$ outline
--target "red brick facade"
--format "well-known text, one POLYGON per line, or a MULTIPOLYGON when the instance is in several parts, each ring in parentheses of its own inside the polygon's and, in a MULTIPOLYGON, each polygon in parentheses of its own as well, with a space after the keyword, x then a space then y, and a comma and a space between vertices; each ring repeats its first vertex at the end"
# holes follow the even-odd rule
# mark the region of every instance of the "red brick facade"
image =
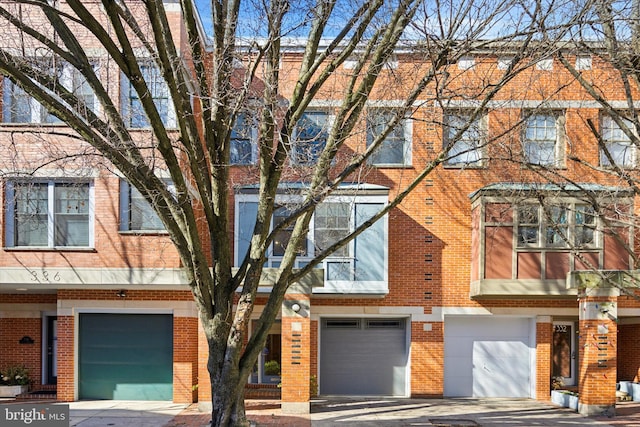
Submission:
MULTIPOLYGON (((531 383, 525 397, 548 401, 554 360, 554 322, 572 322, 578 329, 576 379, 584 405, 612 405, 611 393, 617 380, 638 380, 640 373, 640 302, 631 298, 615 297, 621 319, 600 320, 582 319, 576 290, 567 288, 564 281, 571 270, 586 270, 585 261, 604 270, 630 270, 635 267, 623 244, 632 242, 633 232, 618 226, 622 240, 603 234, 602 248, 584 253, 582 260, 569 250, 546 251, 517 247, 516 215, 509 202, 471 195, 495 183, 538 182, 538 171, 525 168, 512 159, 523 153, 517 131, 504 134, 486 148, 487 162, 481 167, 440 167, 387 217, 388 257, 384 294, 288 294, 280 317, 282 401, 299 410, 309 403, 311 382, 323 383, 322 361, 323 319, 403 319, 406 328, 406 356, 406 388, 399 396, 443 397, 452 386, 445 372, 453 357, 447 350, 447 321, 456 316, 472 325, 478 317, 495 319, 508 326, 510 319, 524 320, 531 326, 524 337, 512 338, 512 345, 524 343, 530 357, 527 375, 531 383), (295 300, 309 305, 308 313, 290 313, 288 308, 295 300), (527 286, 548 289, 552 281, 553 291, 535 296, 527 286), (606 363, 602 363, 602 345, 607 348, 606 363), (597 329, 608 331, 606 340, 601 339, 597 329), (484 287, 497 286, 483 295, 484 287), (512 288, 524 288, 519 295, 512 288)), ((78 326, 80 313, 169 313, 173 319, 173 351, 172 370, 173 402, 211 401, 211 387, 207 370, 207 345, 190 291, 177 279, 169 284, 162 275, 177 272, 182 265, 166 233, 147 234, 119 232, 119 177, 102 170, 93 180, 95 205, 94 248, 85 250, 18 250, 5 244, 0 251, 0 269, 19 278, 0 283, 0 367, 19 363, 27 366, 36 385, 47 381, 43 357, 45 318, 57 316, 57 398, 62 401, 78 400, 78 326), (18 344, 23 335, 33 338, 33 344, 18 344), (92 280, 88 283, 82 272, 88 272, 92 280), (132 278, 118 275, 130 271, 132 278)), ((496 100, 505 102, 487 110, 485 120, 488 134, 495 137, 516 126, 523 116, 523 108, 506 101, 525 101, 536 105, 545 100, 555 101, 563 115, 564 125, 562 174, 583 183, 615 185, 607 174, 568 160, 569 155, 598 164, 598 145, 585 123, 601 121, 601 110, 578 105, 589 98, 564 71, 546 72, 532 69, 513 80, 496 100)), ((412 164, 401 168, 371 168, 366 183, 385 186, 391 199, 410 179, 415 178, 441 147, 443 110, 427 106, 417 111, 413 129, 412 164)), ((477 67, 457 83, 463 87, 495 70, 496 56, 478 55, 477 67)), ((233 182, 248 182, 253 171, 232 167, 233 182)), ((21 133, 11 137, 28 155, 29 135, 21 133)), ((347 142, 347 149, 361 153, 365 142, 355 137, 347 142)), ((603 63, 594 58, 593 70, 586 73, 608 73, 603 63)), ((291 54, 284 62, 284 67, 298 67, 299 57, 291 54)), ((406 64, 397 72, 411 74, 415 64, 406 64)), ((284 93, 293 89, 293 82, 283 78, 284 93)), ((620 89, 612 86, 610 96, 622 99, 620 89)), ((393 102, 380 87, 375 96, 393 102)), ((169 19, 178 28, 180 15, 174 13, 169 19)), ((254 318, 265 301, 262 294, 254 318)), ((236 214, 231 200, 230 219, 236 214)), ((0 199, 6 205, 4 190, 0 199)))

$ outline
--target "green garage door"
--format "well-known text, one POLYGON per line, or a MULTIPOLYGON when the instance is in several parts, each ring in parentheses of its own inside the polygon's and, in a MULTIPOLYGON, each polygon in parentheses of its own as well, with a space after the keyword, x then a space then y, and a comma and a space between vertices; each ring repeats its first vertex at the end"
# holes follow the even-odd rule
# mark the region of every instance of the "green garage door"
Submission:
POLYGON ((79 349, 79 398, 85 399, 146 400, 158 400, 171 401, 173 390, 173 320, 172 315, 136 314, 92 314, 80 314, 79 349))

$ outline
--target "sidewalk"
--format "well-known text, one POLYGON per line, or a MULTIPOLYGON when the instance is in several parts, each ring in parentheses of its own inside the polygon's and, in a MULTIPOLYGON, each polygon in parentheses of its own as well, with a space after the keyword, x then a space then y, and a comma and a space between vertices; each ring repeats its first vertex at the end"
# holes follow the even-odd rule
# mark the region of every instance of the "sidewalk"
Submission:
MULTIPOLYGON (((530 427, 534 426, 601 427, 640 427, 640 402, 619 402, 616 409, 617 416, 612 418, 600 417, 586 418, 568 409, 560 408, 547 403, 528 399, 410 399, 388 398, 345 398, 313 399, 310 415, 286 415, 281 413, 279 400, 246 400, 247 417, 256 427, 265 426, 325 427, 333 426, 362 427, 427 426, 446 427, 530 427)), ((168 402, 120 401, 80 401, 68 403, 71 414, 70 427, 209 427, 210 414, 199 412, 196 404, 188 405, 168 402)), ((12 400, 0 401, 0 404, 26 404, 12 400)), ((30 402, 55 406, 53 401, 30 402)))
MULTIPOLYGON (((640 427, 640 402, 619 402, 617 409, 618 416, 614 418, 598 417, 586 418, 570 410, 557 407, 553 405, 528 399, 381 399, 334 398, 313 400, 310 416, 282 415, 278 400, 247 400, 247 416, 257 427, 278 425, 279 426, 319 427, 340 426, 364 427, 411 426, 464 427, 492 426, 507 427, 553 426, 587 426, 600 427, 613 426, 640 427)), ((210 419, 209 415, 198 412, 195 405, 191 405, 163 427, 205 427, 210 419)))

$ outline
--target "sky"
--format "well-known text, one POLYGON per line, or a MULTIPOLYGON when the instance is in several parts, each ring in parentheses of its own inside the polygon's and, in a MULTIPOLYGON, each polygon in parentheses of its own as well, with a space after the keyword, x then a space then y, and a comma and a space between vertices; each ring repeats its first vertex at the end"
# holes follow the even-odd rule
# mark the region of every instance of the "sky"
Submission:
POLYGON ((199 11, 202 22, 205 29, 209 35, 211 32, 212 23, 211 18, 211 0, 195 0, 196 5, 199 11))

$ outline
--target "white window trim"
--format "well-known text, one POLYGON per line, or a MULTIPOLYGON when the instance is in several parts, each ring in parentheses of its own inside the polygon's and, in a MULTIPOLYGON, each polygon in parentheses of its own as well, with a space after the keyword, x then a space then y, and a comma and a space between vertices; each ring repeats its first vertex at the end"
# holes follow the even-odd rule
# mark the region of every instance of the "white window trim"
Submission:
MULTIPOLYGON (((628 165, 624 164, 605 164, 605 161, 608 162, 608 160, 601 146, 598 147, 599 163, 603 168, 608 168, 619 167, 623 169, 632 169, 638 167, 638 148, 630 139, 627 142, 628 150, 630 150, 631 164, 628 165)), ((610 115, 602 115, 600 119, 600 123, 601 135, 604 128, 604 120, 607 118, 612 121, 613 124, 617 125, 613 119, 610 115)), ((630 123, 632 132, 636 135, 636 131, 631 122, 630 123)), ((608 146, 612 144, 603 138, 603 141, 606 146, 608 146)), ((616 144, 618 144, 622 141, 615 141, 616 144)), ((622 132, 622 129, 619 130, 622 132)))
POLYGON ((6 221, 5 230, 5 248, 18 249, 29 249, 38 248, 68 250, 79 250, 95 248, 95 236, 94 232, 95 224, 95 190, 93 181, 84 181, 54 180, 51 179, 47 180, 35 180, 29 182, 47 184, 47 201, 48 205, 47 212, 48 221, 47 232, 48 245, 44 246, 24 246, 15 244, 15 182, 27 182, 18 180, 11 180, 6 183, 5 198, 5 217, 6 221), (55 205, 55 184, 63 184, 73 182, 88 184, 89 188, 89 198, 88 221, 89 230, 88 237, 88 246, 55 246, 55 239, 54 215, 55 205))
MULTIPOLYGON (((453 158, 449 151, 448 159, 442 164, 446 168, 456 169, 469 168, 482 168, 486 165, 485 149, 488 127, 488 114, 482 111, 476 119, 478 122, 478 131, 480 135, 478 140, 476 149, 479 153, 480 157, 478 161, 473 163, 459 162, 450 162, 453 158)), ((448 116, 467 115, 472 112, 461 109, 449 109, 444 111, 443 120, 444 123, 442 137, 442 141, 443 147, 449 143, 448 140, 449 135, 448 128, 448 116)), ((457 141, 452 147, 459 142, 461 141, 457 141)))
MULTIPOLYGON (((565 121, 565 117, 563 111, 551 110, 546 111, 533 111, 526 113, 523 122, 523 130, 521 134, 522 142, 523 156, 524 160, 528 165, 544 167, 550 167, 561 168, 565 166, 565 142, 566 138, 564 125, 565 121), (554 158, 552 162, 547 164, 531 163, 524 155, 526 154, 525 145, 530 141, 526 138, 527 124, 527 119, 538 115, 551 116, 554 118, 556 134, 554 149, 554 158)), ((533 140, 532 143, 536 143, 540 141, 533 140)))
MULTIPOLYGON (((371 166, 382 168, 400 168, 412 166, 413 138, 413 118, 409 115, 405 115, 396 126, 403 126, 403 161, 400 163, 380 163, 374 162, 372 157, 369 158, 368 163, 371 166)), ((372 111, 381 110, 386 111, 393 110, 394 106, 375 105, 377 106, 369 106, 367 110, 372 111)), ((367 123, 366 135, 367 141, 367 150, 369 146, 368 142, 369 140, 369 127, 367 123)), ((379 150, 381 148, 386 140, 386 137, 380 144, 378 148, 379 150)))

